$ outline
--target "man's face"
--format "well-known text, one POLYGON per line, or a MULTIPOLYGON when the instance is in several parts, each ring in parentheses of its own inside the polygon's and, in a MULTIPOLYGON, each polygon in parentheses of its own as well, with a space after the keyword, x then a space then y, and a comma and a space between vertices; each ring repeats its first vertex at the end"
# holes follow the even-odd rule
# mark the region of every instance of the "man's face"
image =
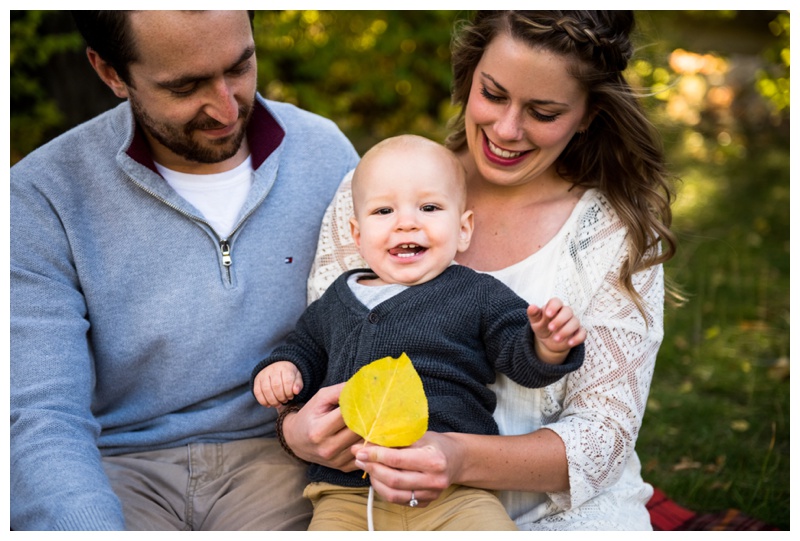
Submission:
POLYGON ((253 109, 256 89, 256 69, 255 48, 247 12, 206 11, 202 12, 142 11, 132 13, 130 21, 138 59, 129 66, 131 85, 125 88, 135 117, 150 142, 155 161, 171 169, 192 173, 212 173, 227 170, 239 164, 249 152, 245 137, 247 124, 253 109))

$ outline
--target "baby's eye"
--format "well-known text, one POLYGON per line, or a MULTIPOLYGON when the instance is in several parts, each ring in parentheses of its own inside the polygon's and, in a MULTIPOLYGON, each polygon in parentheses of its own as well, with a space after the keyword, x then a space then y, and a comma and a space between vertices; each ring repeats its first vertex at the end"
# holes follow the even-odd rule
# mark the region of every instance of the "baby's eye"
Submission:
POLYGON ((423 212, 433 212, 437 210, 440 210, 440 207, 436 205, 432 204, 427 204, 420 207, 423 212))
POLYGON ((383 215, 387 215, 392 213, 394 211, 390 208, 379 208, 374 211, 373 214, 383 215))

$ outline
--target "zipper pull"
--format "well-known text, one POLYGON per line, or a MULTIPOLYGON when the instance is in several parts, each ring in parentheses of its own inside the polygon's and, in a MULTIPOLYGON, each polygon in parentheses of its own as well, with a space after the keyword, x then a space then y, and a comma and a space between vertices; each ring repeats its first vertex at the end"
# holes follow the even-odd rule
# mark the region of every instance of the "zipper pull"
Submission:
POLYGON ((221 249, 223 265, 226 267, 230 267, 232 262, 230 254, 230 247, 226 239, 225 240, 220 241, 220 249, 221 249))

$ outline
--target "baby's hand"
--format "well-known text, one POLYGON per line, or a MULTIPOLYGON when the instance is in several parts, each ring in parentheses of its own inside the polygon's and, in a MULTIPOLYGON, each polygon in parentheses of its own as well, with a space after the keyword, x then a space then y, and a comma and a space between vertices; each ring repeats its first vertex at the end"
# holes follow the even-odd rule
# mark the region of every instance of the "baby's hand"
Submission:
POLYGON ((563 362, 571 348, 584 342, 586 334, 579 321, 570 308, 566 306, 557 298, 553 298, 542 308, 531 304, 527 311, 532 330, 536 336, 536 350, 543 361, 552 364, 559 364, 563 362))
POLYGON ((254 381, 254 394, 258 402, 265 407, 276 407, 289 401, 299 394, 303 387, 302 375, 293 363, 286 361, 279 361, 264 368, 258 373, 254 381))

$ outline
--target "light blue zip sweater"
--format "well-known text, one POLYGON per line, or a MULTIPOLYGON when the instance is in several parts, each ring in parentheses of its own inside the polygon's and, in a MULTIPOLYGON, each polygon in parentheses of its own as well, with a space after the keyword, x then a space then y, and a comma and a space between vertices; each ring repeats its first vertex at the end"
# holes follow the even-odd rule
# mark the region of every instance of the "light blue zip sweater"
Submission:
POLYGON ((190 204, 177 195, 156 172, 127 102, 53 140, 11 168, 11 437, 10 454, 11 528, 16 529, 122 529, 124 524, 121 507, 103 471, 100 456, 181 446, 193 442, 218 442, 272 435, 274 412, 256 404, 249 389, 250 370, 289 334, 306 305, 305 285, 315 250, 321 218, 341 179, 357 162, 357 152, 332 122, 285 104, 265 101, 259 96, 248 134, 253 160, 254 182, 234 233, 221 240, 190 204))

